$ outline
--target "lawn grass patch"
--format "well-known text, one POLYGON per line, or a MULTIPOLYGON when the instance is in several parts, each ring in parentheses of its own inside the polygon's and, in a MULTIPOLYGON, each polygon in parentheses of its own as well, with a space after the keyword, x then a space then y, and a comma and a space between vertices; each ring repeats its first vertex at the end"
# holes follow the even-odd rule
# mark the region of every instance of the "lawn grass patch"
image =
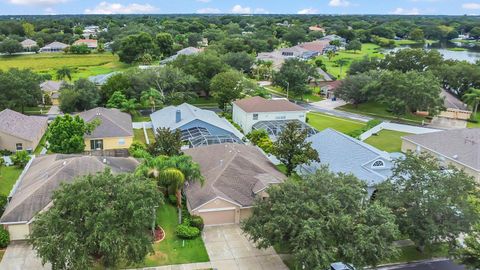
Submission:
POLYGON ((361 128, 367 125, 363 122, 353 120, 329 115, 320 113, 312 113, 307 113, 308 123, 310 125, 319 131, 321 131, 327 128, 331 128, 343 133, 347 134, 353 131, 361 128))
POLYGON ((149 142, 152 143, 155 141, 155 135, 153 129, 148 128, 147 130, 146 128, 147 137, 149 138, 149 142))
POLYGON ((400 152, 401 150, 402 141, 401 137, 410 134, 410 133, 396 131, 390 130, 386 130, 384 129, 377 133, 377 135, 373 135, 366 139, 364 142, 369 144, 381 150, 388 152, 400 152))
POLYGON ((46 132, 42 137, 34 151, 33 154, 38 155, 40 154, 42 150, 45 146, 46 142, 46 132))
POLYGON ((476 117, 475 115, 475 119, 478 121, 476 123, 472 122, 467 122, 467 127, 470 128, 480 128, 480 112, 477 112, 476 117))
POLYGON ((133 142, 140 143, 146 145, 146 141, 143 128, 141 129, 133 129, 134 135, 133 142))
POLYGON ((20 169, 14 166, 11 166, 7 167, 3 166, 1 167, 0 168, 0 194, 3 195, 8 196, 12 188, 16 182, 22 171, 22 169, 20 169))
MULTIPOLYGON (((311 93, 303 95, 303 97, 296 97, 292 95, 292 92, 289 93, 288 98, 303 102, 315 102, 320 101, 324 99, 320 94, 320 87, 312 87, 310 86, 311 93)), ((287 97, 287 94, 285 90, 278 86, 276 86, 270 85, 265 87, 269 92, 278 95, 285 97, 287 97)))
POLYGON ((383 263, 398 263, 409 262, 428 259, 448 257, 448 245, 443 243, 438 244, 434 244, 430 246, 427 246, 423 252, 418 251, 415 246, 407 246, 399 248, 399 255, 390 259, 383 263))
POLYGON ((277 169, 281 172, 286 175, 287 171, 287 169, 285 165, 281 163, 276 165, 275 165, 277 169))
POLYGON ((133 116, 132 117, 132 122, 150 122, 151 120, 150 116, 145 116, 138 114, 133 116))
POLYGON ((370 101, 358 105, 348 104, 338 107, 335 109, 351 112, 383 119, 394 120, 402 122, 408 122, 418 124, 420 124, 427 119, 422 116, 411 114, 407 114, 399 116, 395 116, 395 115, 388 111, 388 107, 386 105, 378 103, 379 102, 370 101))
POLYGON ((205 246, 201 237, 200 236, 191 240, 182 240, 175 235, 175 229, 178 224, 177 208, 169 204, 163 204, 157 211, 157 223, 165 230, 165 239, 158 243, 153 244, 153 246, 155 253, 146 257, 143 267, 150 267, 164 265, 203 262, 207 262, 209 259, 205 246))

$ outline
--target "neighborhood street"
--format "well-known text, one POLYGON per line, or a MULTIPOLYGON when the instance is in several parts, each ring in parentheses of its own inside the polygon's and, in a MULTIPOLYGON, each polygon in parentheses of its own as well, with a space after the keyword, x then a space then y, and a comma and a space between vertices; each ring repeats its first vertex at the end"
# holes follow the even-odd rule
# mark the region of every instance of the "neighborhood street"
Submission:
POLYGON ((444 259, 440 259, 438 260, 431 260, 413 263, 384 267, 377 268, 377 270, 463 270, 467 269, 464 266, 458 265, 451 261, 452 260, 444 259))

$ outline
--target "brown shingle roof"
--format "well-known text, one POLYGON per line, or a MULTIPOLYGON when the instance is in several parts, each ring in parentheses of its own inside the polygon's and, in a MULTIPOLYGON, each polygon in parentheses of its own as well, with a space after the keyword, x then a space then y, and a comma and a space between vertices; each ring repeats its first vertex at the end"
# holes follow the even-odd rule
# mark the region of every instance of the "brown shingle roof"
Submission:
POLYGON ((239 100, 237 100, 233 103, 246 112, 273 112, 294 111, 305 111, 304 108, 289 101, 285 99, 278 99, 272 100, 263 98, 258 96, 246 98, 239 100))
POLYGON ((320 53, 322 53, 325 47, 326 47, 329 45, 329 41, 327 40, 315 40, 317 41, 308 42, 297 45, 309 51, 314 51, 320 53))
POLYGON ((404 136, 403 139, 414 143, 423 147, 434 151, 444 156, 457 161, 480 171, 480 128, 470 129, 466 128, 464 129, 458 129, 442 131, 430 133, 404 136))
POLYGON ((28 116, 9 109, 6 109, 0 112, 0 131, 7 134, 26 140, 31 141, 36 141, 40 139, 43 135, 47 127, 47 117, 35 116, 28 116))
POLYGON ((202 187, 199 183, 188 184, 186 188, 186 195, 191 209, 195 209, 204 204, 218 197, 231 201, 244 207, 251 206, 255 198, 255 194, 265 188, 270 184, 281 183, 287 177, 280 172, 276 168, 256 147, 228 143, 230 144, 219 144, 185 150, 185 154, 190 155, 195 162, 199 163, 202 175, 205 177, 205 183, 202 187))
POLYGON ((104 171, 107 167, 111 169, 112 173, 132 172, 138 164, 138 161, 132 158, 105 157, 91 156, 67 155, 56 154, 41 156, 33 160, 31 165, 21 179, 5 211, 0 219, 0 223, 17 222, 28 222, 40 211, 49 205, 54 191, 59 187, 61 183, 70 183, 77 177, 104 171))
POLYGON ((100 119, 101 123, 91 134, 84 136, 90 138, 120 137, 124 137, 133 136, 132 120, 130 114, 124 113, 117 109, 109 109, 101 107, 98 107, 78 114, 86 122, 90 122, 96 119, 100 119))

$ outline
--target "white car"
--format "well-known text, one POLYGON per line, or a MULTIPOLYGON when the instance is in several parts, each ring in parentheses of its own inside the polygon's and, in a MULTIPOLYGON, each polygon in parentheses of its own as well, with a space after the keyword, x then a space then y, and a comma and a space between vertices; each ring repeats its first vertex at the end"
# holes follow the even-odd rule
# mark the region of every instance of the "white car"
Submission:
POLYGON ((335 262, 330 265, 330 270, 357 270, 351 265, 346 263, 340 262, 335 262))

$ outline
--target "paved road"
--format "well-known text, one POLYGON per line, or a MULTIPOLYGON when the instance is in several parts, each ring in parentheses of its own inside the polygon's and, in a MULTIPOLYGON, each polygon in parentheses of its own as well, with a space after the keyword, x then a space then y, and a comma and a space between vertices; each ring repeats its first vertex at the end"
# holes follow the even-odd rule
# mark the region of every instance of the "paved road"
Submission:
POLYGON ((450 260, 444 259, 440 259, 442 260, 434 260, 415 263, 410 263, 402 265, 393 266, 387 267, 382 267, 376 269, 378 270, 463 270, 467 269, 463 266, 461 266, 456 264, 450 260))

